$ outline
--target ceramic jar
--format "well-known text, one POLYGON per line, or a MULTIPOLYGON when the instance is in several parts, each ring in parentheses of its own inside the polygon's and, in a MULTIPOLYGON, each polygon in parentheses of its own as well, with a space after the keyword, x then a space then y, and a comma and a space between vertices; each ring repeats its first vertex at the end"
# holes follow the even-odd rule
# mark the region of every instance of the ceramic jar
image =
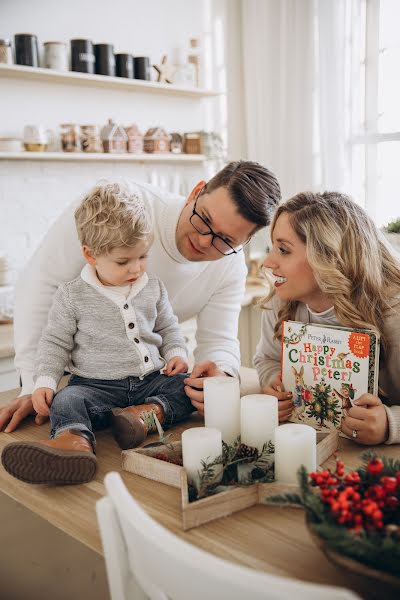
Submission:
POLYGON ((39 63, 38 42, 36 35, 23 33, 25 34, 15 34, 14 38, 15 42, 15 51, 16 63, 22 65, 35 67, 39 67, 39 63))
POLYGON ((85 39, 73 39, 70 41, 71 51, 71 71, 94 74, 95 70, 95 58, 93 44, 91 40, 85 39))
POLYGON ((45 68, 53 69, 53 70, 65 72, 69 70, 67 50, 66 44, 62 42, 44 42, 44 58, 45 68))
POLYGON ((28 125, 24 127, 24 135, 23 137, 25 150, 30 151, 38 152, 42 152, 46 150, 49 142, 49 134, 50 132, 40 125, 28 125))

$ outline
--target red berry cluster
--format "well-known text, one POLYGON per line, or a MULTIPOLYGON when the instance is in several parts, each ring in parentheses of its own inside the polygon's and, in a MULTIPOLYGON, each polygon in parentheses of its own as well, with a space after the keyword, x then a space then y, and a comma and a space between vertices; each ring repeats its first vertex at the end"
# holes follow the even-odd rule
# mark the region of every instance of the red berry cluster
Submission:
POLYGON ((183 466, 183 462, 181 457, 177 456, 175 456, 175 457, 163 452, 159 452, 152 455, 152 458, 156 458, 156 459, 171 463, 179 466, 183 466))
POLYGON ((399 518, 398 512, 400 504, 400 470, 393 476, 381 476, 384 466, 383 460, 373 456, 366 465, 367 476, 361 478, 359 473, 355 471, 345 474, 343 462, 337 459, 335 473, 329 469, 309 474, 312 484, 319 488, 321 500, 325 506, 327 513, 338 523, 355 532, 376 530, 381 531, 389 524, 396 522, 399 518))

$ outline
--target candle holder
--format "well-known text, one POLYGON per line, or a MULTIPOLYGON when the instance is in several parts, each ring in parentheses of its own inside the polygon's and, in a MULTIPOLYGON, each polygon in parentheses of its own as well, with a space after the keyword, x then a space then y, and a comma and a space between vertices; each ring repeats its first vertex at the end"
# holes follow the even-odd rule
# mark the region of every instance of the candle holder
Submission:
MULTIPOLYGON (((122 451, 122 468, 127 471, 177 488, 181 490, 182 511, 182 529, 187 530, 216 519, 264 502, 267 497, 289 492, 296 492, 299 487, 295 484, 278 483, 270 479, 270 470, 266 468, 264 475, 258 479, 248 478, 244 486, 236 484, 228 486, 218 485, 213 489, 212 494, 195 500, 195 495, 189 486, 186 471, 181 465, 182 457, 182 445, 180 441, 153 447, 141 448, 122 451)), ((322 465, 338 448, 338 431, 333 431, 326 434, 317 434, 317 466, 322 465)), ((229 450, 234 451, 234 446, 225 448, 225 452, 229 450)), ((256 468, 257 459, 252 466, 252 470, 256 468)), ((226 464, 223 472, 227 471, 226 464)), ((246 464, 242 462, 236 464, 246 464)))

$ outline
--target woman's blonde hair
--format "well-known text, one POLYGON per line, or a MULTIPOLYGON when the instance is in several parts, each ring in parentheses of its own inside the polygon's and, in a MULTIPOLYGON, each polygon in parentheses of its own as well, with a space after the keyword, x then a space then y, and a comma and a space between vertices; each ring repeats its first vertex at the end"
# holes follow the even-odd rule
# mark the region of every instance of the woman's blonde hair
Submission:
POLYGON ((138 191, 131 189, 128 184, 117 182, 101 182, 87 194, 75 212, 75 220, 80 243, 89 247, 94 256, 108 253, 115 248, 135 246, 138 241, 150 237, 152 233, 152 218, 150 210, 141 198, 138 191))
MULTIPOLYGON (((400 288, 400 264, 389 250, 383 237, 365 211, 349 197, 341 193, 327 192, 320 194, 306 192, 298 194, 279 206, 272 221, 271 230, 272 235, 278 218, 283 213, 287 213, 292 227, 297 235, 306 245, 306 254, 318 286, 332 301, 337 319, 343 326, 371 328, 380 333, 382 347, 385 353, 389 351, 388 342, 384 334, 384 325, 385 317, 399 300, 400 288)), ((298 301, 289 301, 283 305, 278 314, 279 320, 275 327, 275 337, 280 338, 282 320, 294 319, 298 301)), ((273 289, 264 301, 264 305, 275 294, 273 289)))

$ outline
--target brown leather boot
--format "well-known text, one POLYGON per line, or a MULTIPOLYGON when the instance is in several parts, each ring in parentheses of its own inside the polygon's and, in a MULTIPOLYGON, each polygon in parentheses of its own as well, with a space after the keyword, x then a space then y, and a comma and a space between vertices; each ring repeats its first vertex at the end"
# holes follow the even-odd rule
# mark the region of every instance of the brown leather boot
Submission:
POLYGON ((86 483, 94 478, 97 467, 97 460, 89 436, 80 430, 73 429, 62 432, 57 438, 49 440, 36 442, 13 442, 4 447, 1 458, 2 463, 7 472, 18 479, 28 483, 41 484, 56 484, 61 485, 86 483))
POLYGON ((137 447, 146 439, 148 433, 157 431, 157 426, 154 417, 156 415, 161 425, 165 420, 164 408, 160 404, 154 403, 149 403, 122 409, 118 408, 112 410, 111 426, 114 437, 121 448, 126 449, 137 447))

